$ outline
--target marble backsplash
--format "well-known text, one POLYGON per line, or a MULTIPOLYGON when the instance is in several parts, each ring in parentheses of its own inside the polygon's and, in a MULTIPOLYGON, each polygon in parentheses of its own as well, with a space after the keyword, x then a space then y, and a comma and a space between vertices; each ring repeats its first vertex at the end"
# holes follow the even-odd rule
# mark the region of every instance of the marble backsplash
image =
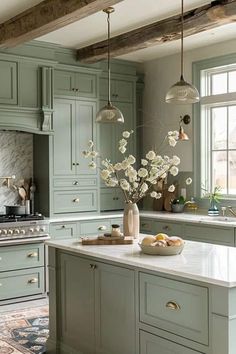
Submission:
MULTIPOLYGON (((33 173, 33 135, 26 133, 10 131, 0 131, 0 177, 16 175, 16 180, 12 182, 17 184, 20 179, 26 178, 28 179, 32 177, 33 173)), ((19 197, 18 192, 11 187, 3 186, 3 181, 1 178, 0 183, 0 213, 4 213, 5 211, 4 205, 10 205, 19 204, 20 201, 19 197)))

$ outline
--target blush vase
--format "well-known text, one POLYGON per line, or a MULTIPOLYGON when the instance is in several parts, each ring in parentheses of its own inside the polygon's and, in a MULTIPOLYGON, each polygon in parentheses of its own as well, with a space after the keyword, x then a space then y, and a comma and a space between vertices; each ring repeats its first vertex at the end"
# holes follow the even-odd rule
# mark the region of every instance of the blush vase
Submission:
POLYGON ((135 238, 137 238, 139 237, 140 229, 140 222, 139 211, 138 207, 136 203, 125 203, 123 218, 123 222, 124 236, 131 236, 135 238))

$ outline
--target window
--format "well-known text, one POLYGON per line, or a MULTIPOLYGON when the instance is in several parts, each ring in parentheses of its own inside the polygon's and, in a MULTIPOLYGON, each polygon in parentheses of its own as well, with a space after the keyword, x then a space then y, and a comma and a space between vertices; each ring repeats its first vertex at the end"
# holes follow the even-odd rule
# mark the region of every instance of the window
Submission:
POLYGON ((205 188, 208 192, 212 191, 216 185, 221 186, 223 195, 227 198, 236 198, 236 64, 227 64, 229 65, 210 67, 206 69, 199 70, 200 88, 201 93, 200 112, 200 128, 197 132, 201 135, 199 139, 200 145, 200 160, 199 164, 200 170, 200 185, 201 196, 205 193, 201 188, 205 188))

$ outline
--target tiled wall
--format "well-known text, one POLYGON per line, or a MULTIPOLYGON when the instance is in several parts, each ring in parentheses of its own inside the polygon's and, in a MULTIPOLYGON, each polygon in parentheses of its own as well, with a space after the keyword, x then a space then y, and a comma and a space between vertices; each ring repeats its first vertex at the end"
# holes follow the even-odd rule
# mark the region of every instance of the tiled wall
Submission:
MULTIPOLYGON (((0 131, 0 177, 5 176, 10 176, 14 175, 17 177, 13 183, 17 184, 20 179, 24 178, 28 178, 32 177, 33 171, 33 135, 28 133, 5 131, 0 131)), ((20 201, 18 194, 12 187, 8 188, 8 187, 2 185, 3 180, 0 180, 0 213, 4 213, 5 211, 4 205, 11 205, 18 204, 20 201)))

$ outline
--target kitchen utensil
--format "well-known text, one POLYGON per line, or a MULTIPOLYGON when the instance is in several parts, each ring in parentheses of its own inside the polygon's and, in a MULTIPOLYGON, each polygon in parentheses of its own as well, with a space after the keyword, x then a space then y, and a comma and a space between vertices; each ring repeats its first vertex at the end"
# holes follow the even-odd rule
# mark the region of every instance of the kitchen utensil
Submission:
POLYGON ((5 214, 8 215, 25 215, 25 206, 23 205, 16 205, 12 206, 5 206, 6 211, 5 214))
POLYGON ((27 194, 25 189, 22 185, 20 188, 19 186, 18 192, 22 200, 25 201, 26 199, 26 194, 27 194))
POLYGON ((163 247, 159 246, 143 245, 140 243, 139 242, 139 247, 140 247, 143 253, 150 255, 157 255, 166 256, 177 255, 181 253, 184 247, 184 242, 182 245, 178 246, 169 246, 163 247))

